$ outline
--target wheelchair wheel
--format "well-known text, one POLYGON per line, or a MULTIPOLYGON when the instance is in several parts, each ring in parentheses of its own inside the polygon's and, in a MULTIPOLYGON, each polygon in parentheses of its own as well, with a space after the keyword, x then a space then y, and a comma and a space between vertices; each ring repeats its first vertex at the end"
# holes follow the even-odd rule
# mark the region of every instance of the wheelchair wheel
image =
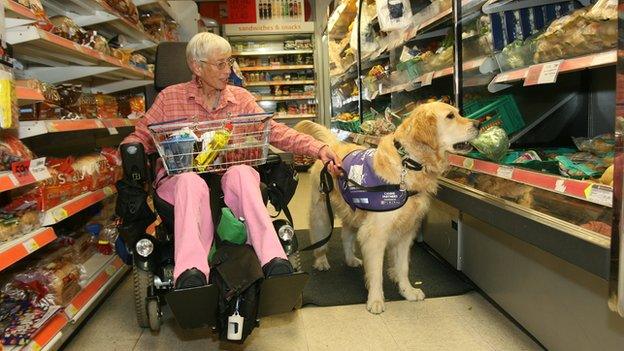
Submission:
POLYGON ((149 327, 151 331, 158 332, 160 329, 162 323, 160 307, 157 299, 150 299, 147 303, 147 314, 149 322, 149 327))
POLYGON ((150 328, 150 317, 148 313, 148 302, 147 295, 148 289, 153 283, 153 275, 151 272, 147 272, 133 265, 134 299, 135 297, 135 309, 138 325, 142 328, 150 328))

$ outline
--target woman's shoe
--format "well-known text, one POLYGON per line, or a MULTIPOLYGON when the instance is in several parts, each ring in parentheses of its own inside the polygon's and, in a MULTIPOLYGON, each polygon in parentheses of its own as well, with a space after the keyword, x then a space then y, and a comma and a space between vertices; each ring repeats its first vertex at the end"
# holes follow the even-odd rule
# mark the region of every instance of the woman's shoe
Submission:
POLYGON ((195 267, 194 268, 185 270, 176 280, 175 285, 175 289, 183 289, 199 287, 207 285, 206 275, 195 267))
POLYGON ((263 266, 263 271, 266 278, 271 276, 284 275, 295 273, 293 267, 289 260, 277 257, 269 262, 263 266))

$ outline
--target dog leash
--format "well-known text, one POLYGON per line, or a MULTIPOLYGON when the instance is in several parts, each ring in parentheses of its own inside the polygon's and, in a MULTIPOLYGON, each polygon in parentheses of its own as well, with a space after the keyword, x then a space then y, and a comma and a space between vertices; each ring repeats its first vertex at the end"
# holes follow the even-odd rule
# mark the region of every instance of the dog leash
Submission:
POLYGON ((308 251, 316 249, 321 247, 326 244, 330 240, 333 233, 334 225, 334 217, 333 210, 331 206, 330 197, 330 193, 334 190, 334 185, 333 178, 329 172, 328 167, 330 161, 324 164, 324 166, 320 174, 320 192, 324 194, 327 210, 329 216, 330 224, 330 231, 328 235, 323 239, 298 251, 308 251))

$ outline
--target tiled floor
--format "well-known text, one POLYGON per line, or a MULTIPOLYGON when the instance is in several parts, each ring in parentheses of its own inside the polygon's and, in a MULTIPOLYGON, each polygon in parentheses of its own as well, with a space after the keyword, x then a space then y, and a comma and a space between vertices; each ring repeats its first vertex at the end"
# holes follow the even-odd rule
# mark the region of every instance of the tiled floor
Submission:
MULTIPOLYGON (((542 349, 476 292, 461 296, 430 299, 420 302, 399 301, 386 303, 386 312, 380 315, 373 315, 367 312, 364 305, 356 305, 332 307, 306 307, 292 313, 263 319, 260 325, 247 340, 244 346, 221 343, 209 330, 185 331, 178 328, 169 310, 164 308, 164 324, 158 336, 136 326, 132 294, 132 279, 128 276, 86 322, 83 327, 65 346, 66 351, 161 350, 265 350, 269 351, 324 350, 467 350, 507 351, 518 350, 538 350, 542 349)), ((308 175, 302 174, 299 190, 291 203, 297 229, 309 228, 306 217, 308 204, 306 192, 309 186, 308 175)))
POLYGON ((155 335, 147 330, 142 331, 136 326, 132 296, 132 281, 129 276, 120 285, 103 303, 65 347, 65 351, 162 350, 206 351, 213 350, 264 350, 268 351, 327 350, 389 350, 481 350, 485 351, 504 350, 541 350, 536 344, 476 292, 454 297, 427 299, 421 302, 398 301, 386 303, 387 311, 380 315, 373 315, 367 312, 364 305, 355 305, 332 307, 306 307, 291 313, 263 319, 244 346, 220 343, 209 330, 188 331, 180 330, 168 309, 164 310, 164 324, 159 334, 155 335))

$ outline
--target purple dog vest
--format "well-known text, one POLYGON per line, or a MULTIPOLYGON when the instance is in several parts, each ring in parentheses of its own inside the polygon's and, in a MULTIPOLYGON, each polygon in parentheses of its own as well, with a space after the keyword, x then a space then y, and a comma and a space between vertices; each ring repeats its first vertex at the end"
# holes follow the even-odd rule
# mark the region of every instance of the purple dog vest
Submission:
POLYGON ((357 208, 362 210, 379 212, 390 211, 400 208, 405 204, 409 196, 408 192, 397 188, 397 191, 371 191, 371 189, 362 189, 387 185, 389 185, 375 174, 373 166, 373 157, 375 153, 376 149, 368 149, 366 150, 359 150, 349 153, 342 161, 342 168, 344 169, 345 175, 340 178, 339 184, 341 193, 343 197, 353 210, 357 208), (361 188, 349 182, 348 179, 362 186, 361 188))

